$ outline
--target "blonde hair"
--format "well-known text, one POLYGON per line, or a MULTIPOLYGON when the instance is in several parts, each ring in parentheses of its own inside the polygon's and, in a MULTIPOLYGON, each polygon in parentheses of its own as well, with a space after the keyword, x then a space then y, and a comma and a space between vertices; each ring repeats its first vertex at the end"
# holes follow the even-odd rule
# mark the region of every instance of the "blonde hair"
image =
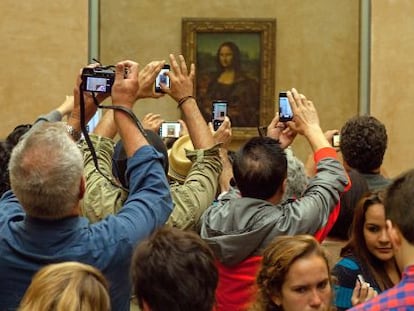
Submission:
POLYGON ((34 310, 39 311, 109 311, 111 307, 108 291, 108 284, 104 276, 99 270, 89 265, 76 262, 63 262, 65 263, 52 264, 44 267, 36 273, 20 304, 18 311, 30 311, 34 310))

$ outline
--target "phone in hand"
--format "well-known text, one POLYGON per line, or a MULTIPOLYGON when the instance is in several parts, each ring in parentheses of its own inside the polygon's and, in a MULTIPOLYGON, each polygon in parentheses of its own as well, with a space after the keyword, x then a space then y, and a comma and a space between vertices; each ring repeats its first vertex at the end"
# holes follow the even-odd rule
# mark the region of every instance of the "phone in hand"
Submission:
POLYGON ((336 148, 340 147, 340 143, 341 135, 338 133, 337 133, 333 135, 332 138, 332 146, 336 148))
POLYGON ((365 283, 367 282, 365 280, 361 274, 358 274, 357 277, 357 279, 361 286, 365 283))
POLYGON ((160 127, 159 134, 161 138, 178 138, 180 135, 181 128, 181 124, 177 121, 170 121, 166 122, 163 122, 160 127))
POLYGON ((280 92, 279 95, 279 120, 280 122, 284 122, 291 121, 293 118, 293 112, 291 108, 291 106, 288 99, 287 94, 286 92, 280 92))
POLYGON ((165 75, 165 73, 170 71, 170 66, 169 64, 165 64, 157 76, 155 82, 155 92, 159 93, 163 93, 162 88, 161 90, 160 83, 161 83, 165 84, 169 89, 170 87, 170 80, 169 76, 165 75))
POLYGON ((226 100, 214 100, 212 106, 212 122, 214 130, 217 131, 217 130, 223 122, 228 113, 228 101, 226 100))

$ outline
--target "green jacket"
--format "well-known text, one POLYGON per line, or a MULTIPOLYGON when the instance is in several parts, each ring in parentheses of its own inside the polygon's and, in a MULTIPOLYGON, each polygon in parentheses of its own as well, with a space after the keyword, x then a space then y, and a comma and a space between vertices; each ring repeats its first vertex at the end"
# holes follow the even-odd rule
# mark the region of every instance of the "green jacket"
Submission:
MULTIPOLYGON (((190 171, 184 183, 180 184, 176 182, 170 184, 170 188, 174 206, 173 211, 166 223, 177 228, 194 230, 196 225, 205 209, 212 204, 217 192, 218 184, 218 178, 222 170, 222 165, 220 159, 218 145, 212 148, 203 150, 186 151, 186 155, 193 163, 190 171)), ((96 170, 91 153, 85 141, 81 142, 80 146, 84 156, 84 160, 86 184, 86 190, 81 207, 83 215, 93 222, 99 221, 108 215, 117 213, 121 208, 128 195, 127 191, 118 186, 112 174, 112 156, 114 152, 114 141, 111 139, 91 134, 90 137, 95 149, 98 161, 100 171, 108 177, 106 178, 96 170)))

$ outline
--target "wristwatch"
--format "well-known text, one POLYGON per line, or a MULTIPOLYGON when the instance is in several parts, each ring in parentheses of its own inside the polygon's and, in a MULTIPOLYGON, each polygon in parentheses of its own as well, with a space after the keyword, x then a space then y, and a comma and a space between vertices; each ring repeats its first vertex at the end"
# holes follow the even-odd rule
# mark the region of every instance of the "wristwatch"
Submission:
POLYGON ((81 131, 77 130, 70 125, 66 124, 66 129, 68 133, 73 139, 76 142, 80 140, 82 133, 81 131))

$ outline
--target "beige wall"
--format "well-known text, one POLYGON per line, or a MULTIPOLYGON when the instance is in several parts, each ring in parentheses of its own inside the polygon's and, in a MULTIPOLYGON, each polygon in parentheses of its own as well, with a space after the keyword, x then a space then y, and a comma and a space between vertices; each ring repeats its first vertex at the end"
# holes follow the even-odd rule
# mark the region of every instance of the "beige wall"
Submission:
MULTIPOLYGON (((277 22, 276 39, 276 92, 292 87, 296 87, 313 100, 321 113, 321 122, 324 129, 339 128, 344 121, 358 112, 359 40, 359 0, 315 0, 311 1, 295 0, 212 0, 195 2, 191 0, 170 1, 152 0, 131 1, 127 0, 101 0, 100 58, 105 63, 113 63, 119 60, 129 58, 136 60, 143 65, 154 59, 167 59, 169 53, 181 53, 181 17, 260 18, 276 18, 277 22)), ((158 101, 150 100, 138 104, 136 111, 139 116, 151 111, 161 113, 166 120, 180 117, 174 102, 166 98, 158 101)), ((303 159, 309 150, 303 139, 299 139, 294 149, 303 159)))
POLYGON ((413 123, 414 109, 413 99, 414 81, 414 1, 408 0, 374 0, 372 4, 372 33, 371 78, 371 113, 385 123, 389 137, 389 144, 385 159, 385 167, 391 176, 395 176, 403 171, 414 167, 414 127, 413 123))
POLYGON ((35 0, 25 1, 1 0, 0 5, 1 19, 0 36, 2 44, 0 51, 1 66, 0 75, 0 100, 2 108, 0 127, 0 134, 3 138, 17 125, 23 123, 32 123, 37 116, 52 109, 62 102, 66 94, 71 94, 72 92, 77 72, 87 61, 88 35, 88 8, 87 1, 62 0, 54 1, 35 0))

